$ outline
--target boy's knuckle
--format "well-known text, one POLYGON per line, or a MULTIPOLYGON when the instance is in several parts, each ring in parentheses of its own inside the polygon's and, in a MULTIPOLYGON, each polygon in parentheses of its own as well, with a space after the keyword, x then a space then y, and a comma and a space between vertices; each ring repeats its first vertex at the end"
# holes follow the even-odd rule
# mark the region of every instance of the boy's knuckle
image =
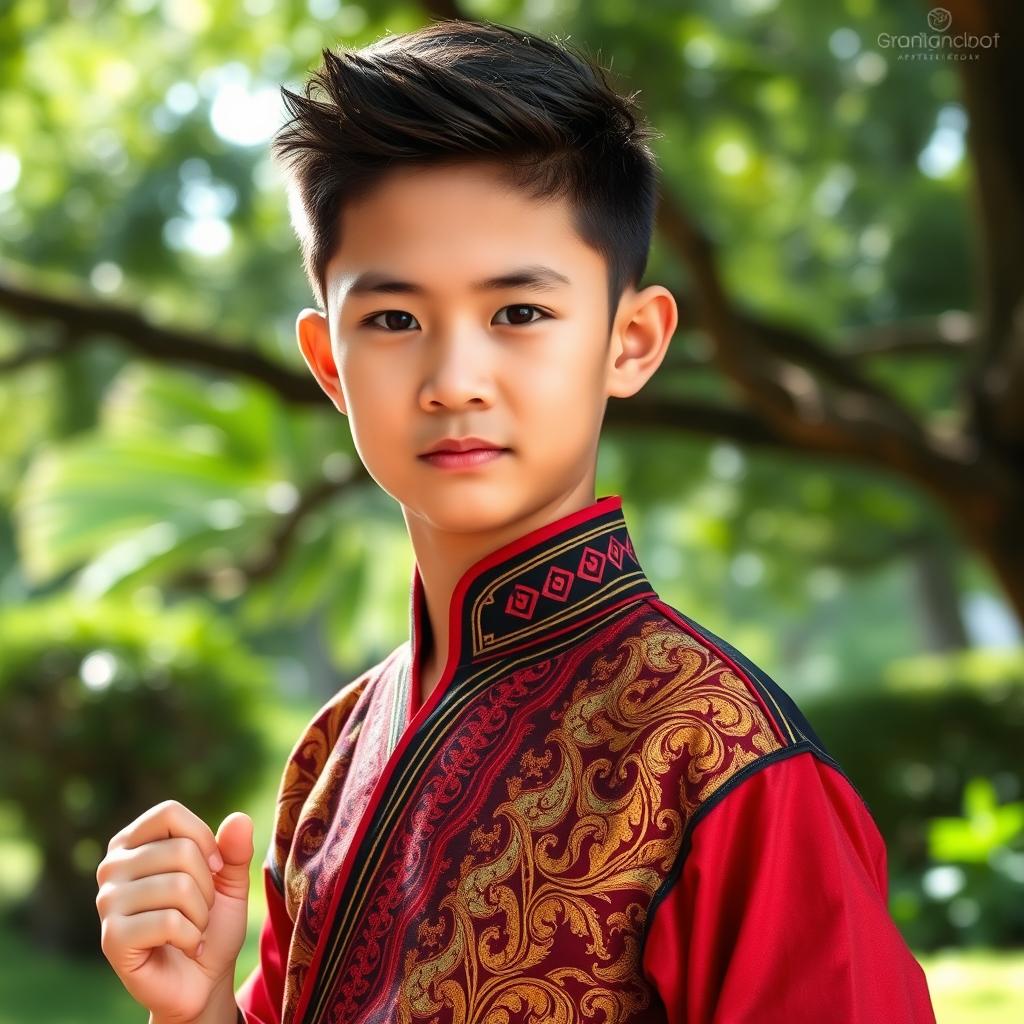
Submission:
POLYGON ((101 949, 108 958, 116 949, 118 938, 115 919, 104 919, 101 925, 101 936, 100 941, 101 949))

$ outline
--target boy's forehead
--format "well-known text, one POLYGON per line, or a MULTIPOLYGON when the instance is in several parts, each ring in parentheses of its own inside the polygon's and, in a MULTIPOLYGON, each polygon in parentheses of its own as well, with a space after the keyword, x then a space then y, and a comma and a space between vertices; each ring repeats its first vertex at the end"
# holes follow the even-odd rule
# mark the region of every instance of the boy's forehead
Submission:
POLYGON ((454 234, 467 238, 491 239, 496 244, 513 245, 538 234, 550 239, 573 234, 571 212, 567 200, 560 196, 538 199, 504 179, 495 168, 471 165, 446 165, 389 172, 372 189, 342 206, 339 216, 342 233, 353 235, 352 241, 372 245, 376 239, 387 236, 389 246, 398 238, 413 242, 422 235, 439 242, 454 234))
POLYGON ((604 270, 601 256, 583 242, 574 225, 571 211, 566 199, 536 200, 507 184, 497 173, 474 165, 395 171, 368 195, 343 207, 339 217, 338 243, 327 264, 328 289, 339 301, 351 294, 416 294, 442 290, 474 291, 499 287, 499 279, 505 279, 503 287, 565 288, 604 270))

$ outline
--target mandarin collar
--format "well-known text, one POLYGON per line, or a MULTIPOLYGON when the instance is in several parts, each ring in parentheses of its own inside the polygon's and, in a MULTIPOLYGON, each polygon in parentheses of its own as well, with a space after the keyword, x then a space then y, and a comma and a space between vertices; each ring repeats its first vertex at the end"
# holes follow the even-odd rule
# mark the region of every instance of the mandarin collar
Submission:
MULTIPOLYGON (((623 514, 621 496, 613 493, 530 531, 483 556, 462 573, 449 601, 449 640, 447 656, 437 689, 444 689, 459 670, 499 658, 515 656, 530 647, 540 646, 618 607, 648 595, 657 596, 640 565, 623 514)), ((410 652, 416 686, 423 646, 429 626, 423 585, 418 564, 414 562, 410 592, 410 652)))

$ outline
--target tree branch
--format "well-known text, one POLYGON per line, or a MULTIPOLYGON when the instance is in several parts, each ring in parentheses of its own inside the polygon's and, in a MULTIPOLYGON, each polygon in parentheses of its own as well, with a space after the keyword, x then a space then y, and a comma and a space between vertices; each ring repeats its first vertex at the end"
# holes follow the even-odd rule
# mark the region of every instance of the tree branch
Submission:
MULTIPOLYGON (((270 536, 263 551, 241 565, 228 569, 233 574, 241 574, 246 585, 272 577, 285 561, 295 542, 300 524, 314 511, 340 495, 363 485, 371 478, 362 463, 357 462, 349 474, 339 479, 324 478, 315 482, 300 498, 293 509, 285 515, 270 536)), ((213 584, 224 569, 204 570, 191 570, 181 573, 171 582, 171 586, 188 588, 205 587, 213 584)))
POLYGON ((972 349, 977 344, 977 326, 973 315, 962 311, 950 310, 936 317, 927 317, 875 326, 850 333, 844 340, 842 351, 845 357, 861 360, 884 356, 937 356, 960 355, 972 349))
POLYGON ((920 442, 921 427, 909 411, 879 384, 866 378, 852 362, 843 359, 799 328, 771 323, 735 312, 721 282, 712 244, 680 204, 664 193, 659 213, 659 228, 687 266, 694 293, 693 303, 714 347, 714 361, 743 394, 747 401, 782 433, 799 439, 809 430, 829 430, 837 435, 857 430, 866 444, 865 421, 872 418, 877 424, 920 442), (848 393, 834 398, 822 386, 826 381, 848 393), (814 370, 816 377, 801 371, 814 370), (855 423, 849 420, 856 409, 855 423))
POLYGON ((8 273, 0 273, 0 308, 24 321, 52 321, 59 327, 59 343, 23 351, 0 362, 0 372, 9 372, 34 362, 63 354, 93 340, 95 336, 105 336, 135 354, 154 359, 191 365, 197 368, 216 369, 260 381, 292 404, 311 405, 323 401, 323 392, 309 374, 292 370, 252 349, 244 342, 211 342, 206 334, 155 324, 133 309, 50 294, 19 284, 8 273))

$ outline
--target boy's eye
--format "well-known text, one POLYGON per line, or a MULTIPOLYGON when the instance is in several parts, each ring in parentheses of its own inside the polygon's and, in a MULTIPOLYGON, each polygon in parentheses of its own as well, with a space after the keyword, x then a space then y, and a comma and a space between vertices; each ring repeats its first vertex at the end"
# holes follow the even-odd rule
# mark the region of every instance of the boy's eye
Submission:
POLYGON ((415 318, 408 313, 400 310, 388 310, 369 317, 363 320, 361 323, 367 326, 380 327, 392 333, 402 332, 408 325, 401 326, 395 326, 395 318, 411 318, 415 323, 415 318), (390 326, 376 323, 378 317, 391 317, 390 326))
POLYGON ((517 317, 522 314, 525 318, 521 320, 513 320, 511 325, 525 325, 537 321, 529 318, 530 314, 523 311, 534 311, 540 314, 540 320, 548 316, 536 306, 530 305, 518 304, 504 307, 499 311, 499 314, 507 310, 515 311, 517 317))
MULTIPOLYGON (((366 318, 361 323, 366 326, 379 327, 391 333, 401 333, 409 329, 408 319, 415 323, 415 318, 407 312, 400 310, 386 310, 366 318), (392 319, 383 323, 376 322, 381 317, 388 317, 392 319)), ((540 314, 539 320, 548 317, 538 306, 517 304, 504 307, 499 311, 499 315, 507 310, 511 310, 514 314, 513 319, 504 321, 505 324, 513 326, 524 326, 538 321, 529 318, 532 311, 540 314)))

